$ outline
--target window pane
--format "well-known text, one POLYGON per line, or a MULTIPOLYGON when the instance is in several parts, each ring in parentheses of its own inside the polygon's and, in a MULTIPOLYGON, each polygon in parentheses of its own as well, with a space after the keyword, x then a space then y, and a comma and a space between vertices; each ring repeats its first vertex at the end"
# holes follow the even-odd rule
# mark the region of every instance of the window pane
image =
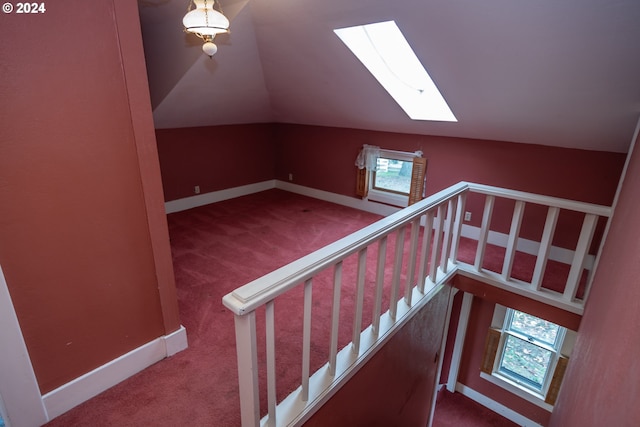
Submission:
POLYGON ((529 342, 510 335, 507 335, 504 351, 499 371, 520 380, 538 390, 542 389, 545 377, 552 355, 551 351, 545 349, 529 342))
POLYGON ((510 326, 509 327, 510 330, 519 332, 523 334, 553 346, 555 345, 557 335, 559 330, 559 326, 553 323, 520 311, 514 310, 510 326))
POLYGON ((410 189, 411 176, 412 170, 412 162, 379 157, 378 160, 378 169, 375 174, 374 188, 393 191, 408 194, 410 189))

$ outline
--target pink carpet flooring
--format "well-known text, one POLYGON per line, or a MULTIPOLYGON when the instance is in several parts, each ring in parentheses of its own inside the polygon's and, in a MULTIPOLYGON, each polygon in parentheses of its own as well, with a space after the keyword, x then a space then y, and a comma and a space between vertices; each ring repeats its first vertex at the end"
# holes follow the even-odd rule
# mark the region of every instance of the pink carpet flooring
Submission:
POLYGON ((433 427, 517 427, 517 424, 501 416, 459 393, 452 393, 444 390, 439 393, 437 398, 436 409, 434 414, 433 427))
MULTIPOLYGON (((188 349, 149 368, 66 413, 49 423, 49 427, 66 426, 239 426, 239 404, 233 315, 221 303, 222 297, 234 289, 271 271, 374 222, 381 217, 376 215, 277 190, 260 193, 169 215, 168 219, 181 319, 187 330, 189 345, 188 349)), ((301 334, 300 312, 288 306, 301 307, 302 295, 297 289, 276 303, 277 348, 290 349, 277 357, 277 373, 279 381, 278 397, 283 399, 299 382, 299 338, 301 334)), ((327 313, 331 292, 331 271, 314 278, 314 313, 327 313)), ((514 268, 514 277, 529 279, 533 268, 533 258, 519 253, 514 268)), ((341 307, 341 319, 350 325, 353 318, 353 289, 346 285, 342 291, 346 301, 341 307)), ((328 354, 328 345, 312 346, 312 372, 326 362, 328 354)), ((485 267, 498 271, 502 264, 499 248, 487 248, 485 267)), ((328 343, 329 331, 325 323, 315 322, 312 326, 313 341, 328 343)), ((472 264, 475 243, 464 239, 459 258, 472 264)), ((345 284, 356 275, 355 259, 345 260, 344 275, 345 284)), ((372 307, 372 297, 365 299, 364 323, 369 324, 372 307)), ((341 326, 340 343, 345 344, 350 341, 351 330, 341 326)), ((367 271, 367 287, 375 284, 375 271, 367 271)), ((376 249, 372 249, 367 257, 369 265, 375 266, 376 249)), ((391 236, 387 259, 393 256, 395 236, 391 236)), ((561 278, 564 267, 558 265, 552 278, 561 278)), ((384 302, 386 311, 389 299, 387 290, 384 302)), ((266 405, 264 393, 261 397, 263 409, 266 405)), ((475 424, 439 424, 466 426, 475 424)), ((263 334, 259 332, 259 342, 263 341, 263 334)), ((258 359, 265 360, 261 352, 258 359)))
MULTIPOLYGON (((378 220, 380 216, 280 191, 274 190, 169 215, 168 219, 181 319, 187 331, 189 346, 187 350, 160 362, 53 420, 48 426, 239 426, 239 404, 233 315, 221 304, 222 296, 244 284, 378 220)), ((279 327, 297 327, 298 322, 287 321, 287 316, 279 313, 277 304, 276 313, 279 327)))

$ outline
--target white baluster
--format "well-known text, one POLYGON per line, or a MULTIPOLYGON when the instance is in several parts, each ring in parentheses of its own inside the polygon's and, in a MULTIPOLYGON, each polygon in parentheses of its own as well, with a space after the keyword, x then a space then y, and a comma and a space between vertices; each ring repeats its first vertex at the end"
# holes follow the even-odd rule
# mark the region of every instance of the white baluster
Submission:
POLYGON ((402 267, 405 232, 405 227, 403 226, 398 229, 396 237, 396 248, 394 262, 394 269, 392 279, 390 302, 390 316, 395 322, 397 311, 398 292, 402 267))
POLYGON ((459 245, 460 241, 461 231, 463 216, 466 200, 466 192, 458 195, 458 200, 455 219, 452 238, 452 245, 450 253, 450 261, 455 264, 457 263, 457 258, 459 245))
POLYGON ((431 254, 430 272, 429 277, 431 282, 435 283, 436 279, 438 263, 438 257, 440 254, 442 247, 443 229, 444 225, 445 209, 446 209, 444 204, 440 204, 438 207, 438 212, 435 221, 434 239, 431 254))
POLYGON ((376 282, 376 291, 372 322, 372 332, 377 339, 379 333, 380 318, 382 307, 382 298, 383 294, 384 278, 386 259, 387 237, 386 235, 379 241, 378 248, 377 273, 376 282))
POLYGON ((412 300, 412 289, 414 285, 415 265, 416 261, 420 226, 420 219, 418 218, 413 221, 411 226, 410 249, 407 272, 405 291, 405 296, 404 298, 407 305, 411 306, 412 300))
POLYGON ((275 355, 275 329, 274 302, 273 300, 266 303, 265 308, 266 348, 267 387, 268 416, 267 425, 270 427, 275 427, 277 419, 276 418, 276 407, 277 403, 276 390, 276 378, 275 355))
POLYGON ((510 278, 512 268, 517 248, 518 237, 525 206, 525 202, 518 200, 515 204, 509 236, 502 270, 502 276, 503 280, 508 281, 510 278))
POLYGON ((557 222, 559 214, 559 208, 555 207, 549 207, 545 224, 537 257, 532 280, 532 284, 536 290, 540 290, 541 288, 545 270, 557 222))
POLYGON ((454 199, 449 199, 446 217, 444 225, 444 232, 442 249, 440 261, 440 269, 444 272, 442 273, 447 273, 448 269, 448 264, 451 245, 452 235, 452 231, 456 210, 457 203, 457 199, 453 198, 454 199))
POLYGON ((329 364, 330 368, 330 375, 333 377, 336 371, 336 365, 337 351, 339 327, 340 300, 342 277, 342 270, 343 264, 341 260, 335 265, 334 270, 332 317, 330 352, 329 364))
POLYGON ((491 195, 486 195, 482 221, 476 252, 476 256, 474 266, 478 273, 482 268, 490 227, 495 197, 491 195))
POLYGON ((359 354, 360 346, 360 338, 362 322, 362 316, 364 296, 365 279, 366 269, 366 261, 367 247, 358 252, 357 288, 355 306, 355 315, 352 342, 352 350, 355 355, 359 354))
POLYGON ((302 392, 301 401, 308 401, 309 391, 310 356, 311 330, 312 304, 312 279, 305 280, 304 289, 304 301, 303 324, 303 341, 302 364, 302 392))
POLYGON ((564 293, 564 299, 572 302, 575 298, 577 290, 583 271, 585 262, 594 233, 597 222, 597 215, 591 214, 587 214, 584 219, 583 224, 568 277, 564 293))
POLYGON ((425 285, 425 281, 427 276, 427 272, 429 256, 429 252, 431 248, 431 243, 433 232, 433 222, 434 214, 432 209, 426 215, 421 252, 418 277, 418 290, 422 293, 424 293, 425 285))

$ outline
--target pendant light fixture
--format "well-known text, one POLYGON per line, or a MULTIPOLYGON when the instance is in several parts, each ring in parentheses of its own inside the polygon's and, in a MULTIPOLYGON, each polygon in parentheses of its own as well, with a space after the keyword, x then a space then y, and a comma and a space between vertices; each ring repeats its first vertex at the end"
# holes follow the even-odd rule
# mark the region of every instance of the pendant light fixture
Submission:
POLYGON ((191 0, 189 6, 187 14, 183 17, 183 24, 186 32, 195 34, 204 41, 202 48, 205 54, 211 57, 217 52, 217 47, 213 42, 215 35, 229 32, 229 20, 224 16, 220 7, 216 0, 191 0))

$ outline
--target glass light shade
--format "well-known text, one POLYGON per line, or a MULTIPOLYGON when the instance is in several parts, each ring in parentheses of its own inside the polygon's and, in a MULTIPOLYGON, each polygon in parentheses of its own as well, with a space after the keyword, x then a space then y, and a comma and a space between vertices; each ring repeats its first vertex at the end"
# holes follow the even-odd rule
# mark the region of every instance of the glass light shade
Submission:
POLYGON ((186 30, 186 31, 203 36, 214 36, 221 33, 227 33, 229 26, 229 20, 221 13, 213 9, 213 0, 207 3, 206 9, 204 0, 193 0, 197 8, 188 12, 183 19, 183 24, 186 30))
POLYGON ((217 52, 217 46, 212 42, 207 42, 203 44, 202 48, 204 53, 211 57, 217 52))

